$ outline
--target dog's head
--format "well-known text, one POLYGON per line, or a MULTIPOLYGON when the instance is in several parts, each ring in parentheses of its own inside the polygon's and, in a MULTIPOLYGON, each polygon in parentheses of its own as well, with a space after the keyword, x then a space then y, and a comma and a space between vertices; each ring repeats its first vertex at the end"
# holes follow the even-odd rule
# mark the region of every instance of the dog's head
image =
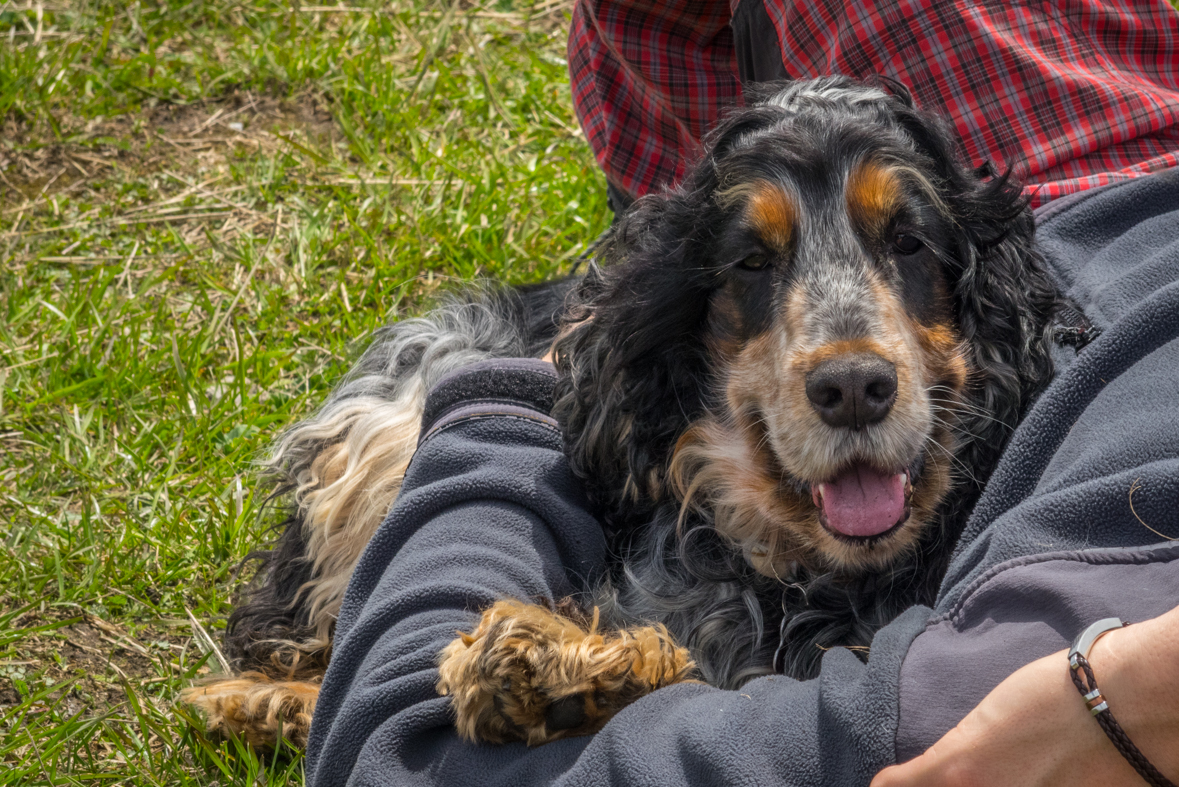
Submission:
POLYGON ((950 137, 937 120, 916 110, 906 93, 832 78, 784 86, 754 106, 736 112, 711 135, 706 156, 678 189, 639 200, 617 226, 601 255, 607 267, 590 270, 574 325, 558 343, 558 416, 565 428, 570 458, 615 527, 633 527, 660 505, 679 505, 684 516, 705 518, 765 574, 784 576, 795 566, 854 573, 882 568, 929 536, 953 487, 980 485, 1024 406, 1052 373, 1044 338, 1057 295, 1030 247, 1033 224, 1017 187, 1005 178, 982 178, 957 162, 950 137))

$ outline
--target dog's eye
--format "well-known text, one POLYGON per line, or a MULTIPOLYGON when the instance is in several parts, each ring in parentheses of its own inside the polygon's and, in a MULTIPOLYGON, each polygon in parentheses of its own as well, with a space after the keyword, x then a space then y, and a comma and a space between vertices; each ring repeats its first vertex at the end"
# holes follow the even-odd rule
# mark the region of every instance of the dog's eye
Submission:
POLYGON ((738 265, 747 270, 762 270, 768 265, 769 261, 767 255, 758 254, 754 254, 742 260, 738 265))
POLYGON ((899 233, 893 238, 893 246, 896 251, 903 255, 911 255, 917 252, 924 244, 917 238, 911 235, 899 233))

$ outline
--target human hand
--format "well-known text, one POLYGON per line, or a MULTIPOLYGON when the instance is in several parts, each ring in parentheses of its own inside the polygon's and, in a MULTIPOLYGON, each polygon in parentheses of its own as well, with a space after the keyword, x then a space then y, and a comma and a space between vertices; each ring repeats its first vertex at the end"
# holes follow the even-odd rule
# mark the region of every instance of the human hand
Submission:
MULTIPOLYGON (((1096 723, 1069 677, 1064 650, 1026 665, 1003 681, 956 727, 915 760, 880 771, 870 787, 966 787, 1000 785, 1007 787, 1102 787, 1145 784, 1096 723)), ((1164 616, 1106 634, 1097 641, 1089 656, 1097 681, 1115 717, 1145 756, 1168 778, 1179 781, 1179 607, 1164 616)))

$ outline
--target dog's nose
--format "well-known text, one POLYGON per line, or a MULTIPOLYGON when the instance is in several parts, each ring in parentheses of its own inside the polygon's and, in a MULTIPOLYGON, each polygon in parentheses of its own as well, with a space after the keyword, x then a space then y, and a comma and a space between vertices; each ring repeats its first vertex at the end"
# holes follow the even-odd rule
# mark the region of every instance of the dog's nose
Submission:
POLYGON ((833 358, 822 362, 806 376, 806 394, 823 421, 832 427, 844 427, 857 430, 882 420, 888 413, 897 397, 897 376, 894 364, 873 353, 861 353, 833 358))

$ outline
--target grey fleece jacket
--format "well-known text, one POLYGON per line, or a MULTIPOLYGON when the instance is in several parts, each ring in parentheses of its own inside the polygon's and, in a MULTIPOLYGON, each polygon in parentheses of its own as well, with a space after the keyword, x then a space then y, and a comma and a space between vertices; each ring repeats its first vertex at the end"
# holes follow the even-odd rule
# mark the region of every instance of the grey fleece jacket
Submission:
POLYGON ((1085 625, 1107 615, 1142 621, 1179 605, 1179 544, 1166 543, 1154 531, 1179 537, 1179 171, 1127 182, 1051 205, 1040 215, 1039 242, 1060 284, 1105 332, 1077 356, 1062 351, 1058 376, 1020 426, 968 524, 934 608, 913 607, 876 635, 867 665, 842 648, 825 654, 820 677, 805 683, 779 676, 756 679, 737 692, 684 684, 658 691, 620 712, 599 734, 540 746, 466 744, 455 736, 447 700, 435 694, 437 652, 499 597, 560 599, 602 570, 605 541, 562 454, 560 435, 548 413, 552 370, 539 362, 496 362, 463 369, 431 395, 424 438, 395 505, 359 562, 341 611, 333 656, 315 716, 307 762, 310 785, 762 785, 866 785, 880 768, 923 752, 1014 669, 1063 647, 1085 625))

